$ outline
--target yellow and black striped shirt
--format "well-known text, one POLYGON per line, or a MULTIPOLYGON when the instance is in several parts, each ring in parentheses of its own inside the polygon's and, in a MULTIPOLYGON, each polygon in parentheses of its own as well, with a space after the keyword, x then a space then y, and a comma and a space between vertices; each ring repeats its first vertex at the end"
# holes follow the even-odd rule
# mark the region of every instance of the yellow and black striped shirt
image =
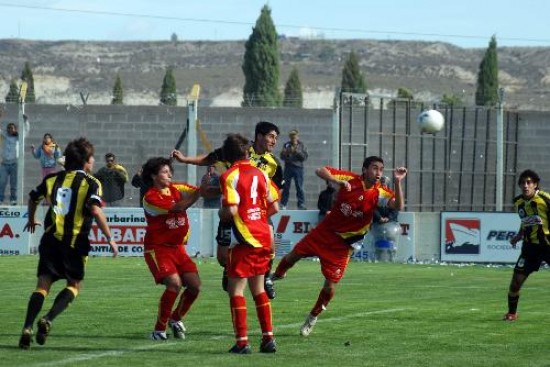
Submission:
POLYGON ((521 229, 523 232, 523 239, 525 243, 550 245, 549 237, 550 233, 549 223, 550 201, 550 194, 541 190, 537 190, 532 198, 526 199, 521 195, 514 198, 514 206, 521 220, 521 229))
POLYGON ((94 177, 81 170, 63 171, 46 176, 40 185, 30 192, 30 199, 37 203, 44 199, 50 206, 45 219, 44 228, 45 234, 50 234, 63 243, 82 250, 87 253, 90 245, 88 237, 93 221, 90 209, 92 205, 101 205, 102 188, 100 182, 94 177))
MULTIPOLYGON (((249 149, 249 159, 253 166, 258 168, 267 174, 269 178, 273 181, 277 188, 282 189, 284 177, 282 167, 280 162, 276 156, 269 152, 261 154, 256 153, 252 144, 249 149)), ((208 154, 207 159, 211 162, 221 162, 227 169, 231 166, 228 162, 224 160, 222 153, 222 149, 219 148, 208 154)))

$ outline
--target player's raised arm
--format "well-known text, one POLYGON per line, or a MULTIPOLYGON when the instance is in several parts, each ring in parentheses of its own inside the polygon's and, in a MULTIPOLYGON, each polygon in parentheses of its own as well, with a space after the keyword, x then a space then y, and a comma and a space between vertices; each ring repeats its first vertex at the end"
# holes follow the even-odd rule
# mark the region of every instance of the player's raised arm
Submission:
POLYGON ((321 167, 315 170, 316 175, 322 179, 333 183, 339 186, 340 187, 344 187, 347 191, 351 191, 351 187, 348 181, 339 179, 330 173, 330 171, 325 167, 321 167))
POLYGON ((407 169, 404 167, 399 167, 394 170, 394 180, 395 200, 391 201, 389 204, 390 207, 399 211, 402 211, 404 208, 404 202, 405 200, 402 187, 401 182, 407 174, 407 169))
POLYGON ((178 150, 172 150, 170 157, 176 159, 178 162, 188 164, 200 166, 205 166, 216 163, 211 154, 204 154, 196 156, 186 156, 178 150))

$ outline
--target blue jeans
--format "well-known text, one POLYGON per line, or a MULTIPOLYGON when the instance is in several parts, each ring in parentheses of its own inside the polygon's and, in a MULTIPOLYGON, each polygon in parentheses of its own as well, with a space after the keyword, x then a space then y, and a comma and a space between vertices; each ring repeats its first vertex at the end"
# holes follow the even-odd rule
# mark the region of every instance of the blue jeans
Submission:
POLYGON ((303 175, 304 171, 303 167, 298 167, 291 165, 286 164, 284 171, 284 181, 285 181, 282 194, 281 205, 286 206, 288 202, 289 197, 289 193, 292 179, 294 179, 295 185, 296 186, 297 204, 299 208, 305 206, 305 200, 303 188, 303 175))
POLYGON ((0 166, 0 202, 3 202, 5 198, 5 191, 8 181, 9 176, 10 188, 10 201, 15 202, 17 199, 17 163, 13 163, 9 164, 2 163, 0 166))

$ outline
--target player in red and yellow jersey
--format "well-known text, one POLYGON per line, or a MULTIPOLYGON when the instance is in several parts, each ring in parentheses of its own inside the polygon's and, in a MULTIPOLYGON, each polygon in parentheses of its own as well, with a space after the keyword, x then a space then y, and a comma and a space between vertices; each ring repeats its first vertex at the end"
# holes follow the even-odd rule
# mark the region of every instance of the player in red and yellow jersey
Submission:
MULTIPOLYGON (((283 171, 280 162, 273 153, 276 145, 279 133, 278 127, 274 124, 268 121, 261 121, 256 124, 254 141, 249 144, 248 157, 252 165, 266 173, 280 190, 283 185, 283 171)), ((217 164, 226 168, 231 165, 223 154, 222 148, 219 148, 209 153, 193 157, 185 156, 178 150, 174 150, 170 155, 177 160, 183 163, 203 166, 213 164, 217 164)), ((228 223, 220 222, 218 228, 218 232, 216 238, 218 244, 217 251, 217 258, 219 263, 224 269, 222 280, 222 288, 227 291, 226 261, 231 231, 231 227, 228 223)), ((275 289, 269 276, 275 255, 275 245, 273 239, 272 244, 272 257, 265 278, 266 283, 265 288, 270 299, 274 299, 276 295, 275 289)))
POLYGON ((231 167, 221 176, 220 183, 222 194, 222 208, 220 212, 220 220, 232 223, 232 236, 227 258, 228 290, 236 342, 229 352, 240 354, 251 354, 247 333, 247 311, 244 293, 247 283, 253 296, 262 333, 260 353, 272 353, 276 351, 276 345, 273 335, 270 301, 264 287, 264 276, 269 266, 273 233, 267 219, 278 211, 278 191, 265 172, 253 166, 248 157, 248 141, 239 134, 230 134, 225 140, 222 148, 225 159, 231 163, 231 167))
POLYGON ((182 320, 199 294, 201 284, 196 265, 185 251, 185 246, 189 237, 189 220, 185 210, 198 200, 200 191, 198 187, 182 183, 172 183, 172 176, 173 170, 169 158, 157 157, 148 160, 143 167, 142 177, 145 183, 149 188, 143 199, 143 207, 147 223, 146 233, 144 241, 144 258, 157 284, 164 284, 166 288, 160 299, 157 319, 154 330, 149 337, 154 340, 166 340, 167 336, 165 331, 168 323, 172 330, 174 338, 184 339, 186 330, 182 320), (178 304, 174 310, 173 307, 183 287, 186 288, 181 294, 178 304))
MULTIPOLYGON (((274 273, 273 280, 285 278, 287 272, 296 262, 305 257, 319 256, 322 274, 326 278, 317 300, 307 317, 300 331, 301 335, 308 336, 316 323, 318 315, 327 307, 335 292, 336 285, 343 276, 354 249, 351 245, 362 239, 368 231, 371 225, 374 211, 379 203, 381 185, 380 180, 385 165, 380 157, 371 156, 366 158, 363 164, 361 175, 329 167, 324 167, 317 169, 316 173, 319 177, 340 187, 336 200, 329 214, 310 232, 300 241, 296 245, 291 252, 284 256, 274 273)), ((386 205, 402 211, 404 204, 403 191, 401 187, 401 182, 407 172, 406 168, 402 167, 394 170, 395 194, 387 201, 386 205)))

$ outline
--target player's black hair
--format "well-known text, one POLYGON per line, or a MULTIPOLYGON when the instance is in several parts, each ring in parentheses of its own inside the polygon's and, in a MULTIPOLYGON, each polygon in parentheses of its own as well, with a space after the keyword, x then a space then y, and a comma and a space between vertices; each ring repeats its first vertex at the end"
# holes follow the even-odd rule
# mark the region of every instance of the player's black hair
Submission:
POLYGON ((249 140, 243 136, 239 134, 228 134, 227 138, 224 140, 222 148, 222 154, 225 160, 232 164, 233 163, 239 160, 246 159, 250 144, 249 140))
POLYGON ((370 157, 366 157, 363 163, 363 168, 367 168, 374 162, 379 162, 383 164, 384 164, 384 162, 382 158, 377 156, 368 156, 370 157))
POLYGON ((534 181, 537 187, 538 188, 540 180, 540 176, 534 171, 529 169, 525 170, 520 174, 520 175, 518 179, 518 186, 522 185, 521 184, 525 179, 530 178, 534 181))
POLYGON ((64 152, 65 160, 64 166, 66 170, 80 170, 84 168, 84 166, 94 154, 94 147, 92 143, 82 136, 81 138, 71 141, 67 146, 64 152))
POLYGON ((161 168, 166 165, 168 166, 171 172, 173 172, 173 167, 170 159, 163 157, 153 157, 148 160, 143 166, 142 174, 141 175, 144 182, 147 187, 153 186, 153 176, 158 174, 161 168))
POLYGON ((261 121, 256 124, 255 131, 255 138, 258 134, 265 135, 266 135, 272 131, 274 131, 279 135, 280 133, 278 127, 273 123, 266 121, 261 121))

